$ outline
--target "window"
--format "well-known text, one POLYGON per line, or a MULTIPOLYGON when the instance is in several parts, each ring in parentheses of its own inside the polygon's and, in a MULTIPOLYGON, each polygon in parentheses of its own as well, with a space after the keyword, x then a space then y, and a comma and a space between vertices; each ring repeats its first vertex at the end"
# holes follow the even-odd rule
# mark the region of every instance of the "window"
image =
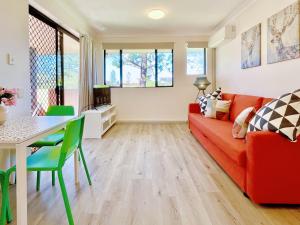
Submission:
POLYGON ((158 50, 157 53, 157 80, 158 86, 172 86, 173 82, 173 51, 171 50, 158 50))
POLYGON ((155 50, 124 50, 122 55, 123 59, 123 87, 155 87, 155 50))
POLYGON ((204 48, 187 48, 187 75, 205 75, 206 73, 206 49, 204 48))
POLYGON ((106 85, 112 86, 113 87, 117 87, 121 85, 121 75, 120 77, 121 72, 120 68, 121 60, 121 54, 119 50, 108 50, 110 51, 106 51, 105 58, 105 77, 106 85))
POLYGON ((106 85, 110 85, 112 87, 169 87, 173 86, 173 49, 125 49, 123 50, 104 50, 105 58, 105 75, 104 79, 106 85))

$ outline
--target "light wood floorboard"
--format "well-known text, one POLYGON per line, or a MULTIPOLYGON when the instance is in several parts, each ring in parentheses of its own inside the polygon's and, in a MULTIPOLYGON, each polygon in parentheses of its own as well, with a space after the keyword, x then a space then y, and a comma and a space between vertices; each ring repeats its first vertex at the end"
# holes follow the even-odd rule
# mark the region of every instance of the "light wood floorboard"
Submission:
MULTIPOLYGON (((300 207, 268 206, 262 206, 251 203, 206 152, 190 133, 186 124, 182 123, 161 124, 141 123, 116 124, 101 140, 85 140, 84 149, 87 162, 90 169, 93 185, 88 185, 82 165, 79 176, 80 184, 74 185, 73 160, 69 160, 64 170, 64 175, 76 225, 295 225, 300 224, 300 207)), ((68 225, 58 180, 55 187, 51 187, 51 173, 42 173, 41 192, 35 192, 35 174, 31 173, 28 177, 29 225, 68 225)), ((10 190, 12 205, 15 216, 15 187, 11 185, 10 190)), ((16 225, 15 220, 11 224, 16 225)))

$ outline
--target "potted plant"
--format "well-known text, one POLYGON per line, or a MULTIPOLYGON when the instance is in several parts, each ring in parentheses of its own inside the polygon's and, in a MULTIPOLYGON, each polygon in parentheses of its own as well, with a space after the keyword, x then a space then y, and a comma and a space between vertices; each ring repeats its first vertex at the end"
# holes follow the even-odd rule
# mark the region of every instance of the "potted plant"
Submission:
POLYGON ((12 106, 16 105, 16 91, 15 89, 11 89, 1 88, 0 86, 0 125, 4 124, 4 123, 7 119, 7 111, 5 106, 12 106))

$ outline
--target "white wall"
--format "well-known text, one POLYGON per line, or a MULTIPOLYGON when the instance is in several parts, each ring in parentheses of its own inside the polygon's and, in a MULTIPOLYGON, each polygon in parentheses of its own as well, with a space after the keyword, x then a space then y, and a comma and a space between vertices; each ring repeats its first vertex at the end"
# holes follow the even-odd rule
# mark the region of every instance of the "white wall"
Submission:
POLYGON ((218 48, 216 54, 217 60, 216 73, 217 85, 222 86, 223 90, 227 92, 247 94, 270 97, 276 97, 280 95, 300 88, 300 77, 299 73, 300 69, 300 59, 293 60, 267 65, 267 18, 280 11, 289 5, 295 2, 295 0, 257 0, 252 4, 239 16, 229 23, 236 25, 238 35, 236 39, 229 43, 218 48), (260 67, 243 70, 241 68, 241 33, 259 23, 262 23, 262 66, 260 67))
MULTIPOLYGON (((9 107, 9 117, 14 118, 20 115, 30 114, 30 90, 29 63, 28 20, 28 4, 27 0, 10 0, 8 1, 2 1, 0 9, 0 25, 1 29, 0 44, 0 86, 8 88, 19 88, 22 94, 22 98, 17 100, 17 107, 9 107), (15 65, 7 65, 7 54, 9 53, 15 58, 15 65)), ((10 151, 0 152, 0 168, 3 169, 10 167, 10 159, 9 161, 10 151)))
POLYGON ((75 35, 85 34, 89 35, 93 38, 97 36, 97 32, 80 13, 77 9, 72 7, 68 5, 66 1, 58 0, 29 0, 29 3, 34 7, 53 20, 58 24, 71 32, 75 35))
MULTIPOLYGON (((198 90, 193 86, 196 76, 186 76, 186 41, 195 41, 208 40, 204 37, 141 37, 137 36, 137 37, 102 38, 103 43, 104 42, 175 42, 174 47, 174 87, 156 88, 112 88, 112 103, 117 106, 118 114, 118 121, 187 121, 187 114, 188 104, 194 101, 198 90)), ((211 60, 208 60, 208 79, 212 81, 211 74, 211 60)), ((211 57, 210 50, 209 52, 209 57, 211 57)), ((103 70, 102 72, 102 78, 103 76, 103 70)))
POLYGON ((23 93, 23 97, 17 101, 17 107, 10 107, 10 116, 16 116, 22 114, 26 114, 30 113, 30 106, 29 65, 28 26, 28 4, 26 0, 10 0, 8 1, 2 1, 0 9, 0 25, 1 29, 0 44, 0 86, 10 88, 20 88, 23 93), (10 53, 15 57, 15 65, 7 65, 7 54, 10 53))

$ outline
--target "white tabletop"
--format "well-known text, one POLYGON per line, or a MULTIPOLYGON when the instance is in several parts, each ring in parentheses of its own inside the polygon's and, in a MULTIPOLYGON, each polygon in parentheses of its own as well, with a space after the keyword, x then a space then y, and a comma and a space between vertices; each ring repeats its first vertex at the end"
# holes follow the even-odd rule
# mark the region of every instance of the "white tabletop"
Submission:
POLYGON ((62 125, 73 118, 73 116, 39 116, 37 117, 22 117, 18 119, 11 120, 0 126, 0 144, 19 144, 28 140, 38 135, 42 134, 62 125))

